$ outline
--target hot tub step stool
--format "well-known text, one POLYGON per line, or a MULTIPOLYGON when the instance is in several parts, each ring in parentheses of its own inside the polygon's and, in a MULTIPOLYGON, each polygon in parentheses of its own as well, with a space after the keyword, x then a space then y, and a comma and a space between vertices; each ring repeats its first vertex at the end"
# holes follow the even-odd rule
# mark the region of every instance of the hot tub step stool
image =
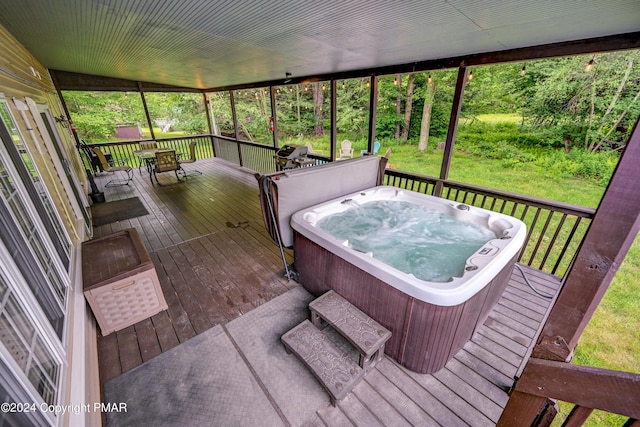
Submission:
POLYGON ((283 335, 281 339, 288 353, 294 353, 313 373, 330 395, 331 404, 335 406, 336 402, 346 396, 383 356, 385 344, 391 336, 391 332, 333 291, 329 291, 309 304, 312 322, 307 319, 283 335), (341 349, 334 344, 328 336, 320 331, 329 325, 355 347, 359 353, 359 364, 341 349))
POLYGON ((323 333, 308 320, 304 321, 283 335, 281 339, 288 353, 294 353, 311 371, 330 395, 331 404, 335 406, 337 401, 345 397, 364 376, 365 372, 345 352, 340 349, 323 333))
POLYGON ((383 357, 385 344, 391 337, 391 332, 371 318, 334 291, 330 290, 309 304, 312 323, 321 330, 328 324, 348 340, 360 352, 359 366, 365 370, 365 375, 383 357))

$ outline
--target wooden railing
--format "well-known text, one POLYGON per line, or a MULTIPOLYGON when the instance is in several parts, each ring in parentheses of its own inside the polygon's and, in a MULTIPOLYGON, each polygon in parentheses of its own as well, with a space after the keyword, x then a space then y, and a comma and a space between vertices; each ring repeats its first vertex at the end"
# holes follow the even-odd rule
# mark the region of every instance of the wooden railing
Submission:
POLYGON ((195 149, 197 158, 209 158, 214 157, 211 135, 197 135, 195 136, 188 136, 176 138, 168 138, 152 140, 147 139, 143 140, 139 140, 112 142, 105 142, 89 144, 89 146, 98 147, 104 152, 110 154, 115 163, 120 164, 126 164, 130 166, 137 166, 138 159, 134 153, 134 151, 140 150, 140 142, 156 142, 158 147, 165 148, 175 149, 176 153, 180 153, 185 157, 189 157, 189 146, 192 141, 196 141, 195 149))
MULTIPOLYGON (((524 247, 519 256, 519 262, 561 277, 565 275, 594 215, 594 209, 510 193, 452 181, 395 170, 387 169, 385 173, 385 184, 426 194, 435 195, 452 200, 517 217, 526 223, 528 231, 524 247)), ((197 158, 217 157, 263 174, 276 172, 275 147, 268 145, 243 141, 221 136, 200 135, 196 136, 156 140, 159 146, 174 148, 177 152, 188 153, 188 144, 196 139, 197 158)), ((132 166, 136 165, 134 151, 139 149, 139 143, 149 140, 92 144, 109 151, 116 161, 126 159, 132 166)), ((330 160, 324 157, 312 155, 318 165, 330 160)))
MULTIPOLYGON (((246 167, 262 174, 266 174, 276 172, 277 166, 275 156, 277 149, 272 146, 257 143, 242 141, 237 141, 233 139, 224 137, 217 136, 213 138, 214 140, 214 146, 216 157, 229 161, 240 166, 246 167)), ((316 160, 316 165, 326 163, 328 159, 320 156, 310 155, 309 157, 316 160)))
POLYGON ((565 275, 595 213, 594 209, 520 195, 487 188, 393 170, 387 170, 385 176, 385 184, 426 194, 435 195, 462 203, 506 214, 521 219, 527 226, 527 234, 524 247, 519 256, 519 262, 561 277, 565 275))
POLYGON ((556 417, 555 400, 569 403, 573 405, 571 410, 564 420, 556 419, 557 425, 570 426, 582 426, 595 409, 618 415, 622 418, 618 425, 622 427, 640 426, 640 412, 639 400, 640 392, 640 374, 610 370, 572 364, 564 362, 530 358, 522 376, 515 386, 506 409, 498 423, 498 427, 507 427, 524 424, 522 414, 527 412, 528 408, 519 406, 526 396, 527 406, 544 408, 533 421, 528 419, 526 425, 548 425, 546 418, 552 419, 556 417))

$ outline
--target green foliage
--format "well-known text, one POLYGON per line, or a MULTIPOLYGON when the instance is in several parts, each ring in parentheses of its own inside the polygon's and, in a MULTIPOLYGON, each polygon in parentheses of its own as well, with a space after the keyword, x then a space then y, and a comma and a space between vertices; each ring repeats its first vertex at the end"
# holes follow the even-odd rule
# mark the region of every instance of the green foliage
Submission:
POLYGON ((234 97, 236 109, 236 113, 239 127, 238 131, 240 139, 268 144, 271 144, 272 136, 269 126, 269 120, 271 116, 271 104, 269 91, 265 89, 253 89, 249 90, 240 90, 234 91, 234 97))
POLYGON ((536 165, 549 173, 559 177, 570 178, 586 178, 591 179, 602 186, 606 186, 612 175, 619 158, 617 153, 609 151, 605 152, 591 153, 581 148, 575 148, 568 154, 560 150, 547 152, 544 157, 539 157, 536 161, 536 165))
POLYGON ((523 84, 522 97, 528 124, 537 129, 551 128, 552 132, 562 137, 564 143, 594 151, 610 148, 619 150, 626 142, 630 129, 640 113, 640 104, 637 97, 640 92, 640 50, 613 52, 590 56, 577 56, 549 60, 529 61, 527 65, 526 84, 523 84), (596 63, 590 71, 585 71, 585 66, 592 57, 596 63))
POLYGON ((212 120, 212 130, 215 135, 222 135, 233 136, 235 133, 232 114, 230 97, 228 92, 215 92, 208 94, 208 99, 210 103, 210 108, 212 120))
POLYGON ((90 142, 107 140, 114 137, 117 125, 126 124, 136 126, 147 126, 140 94, 130 94, 123 92, 100 92, 66 91, 63 94, 72 119, 80 137, 90 142))
POLYGON ((145 93, 145 95, 150 117, 155 124, 159 120, 165 120, 171 123, 170 130, 181 131, 187 134, 201 134, 208 133, 208 129, 202 94, 198 93, 162 92, 145 93))
POLYGON ((475 121, 471 124, 459 126, 456 148, 468 155, 486 159, 500 160, 503 167, 510 168, 518 168, 527 164, 529 168, 535 168, 548 175, 566 179, 579 178, 588 178, 602 186, 607 185, 617 163, 619 156, 617 152, 607 151, 592 153, 580 148, 574 148, 568 154, 563 150, 545 148, 547 142, 541 138, 545 137, 546 133, 540 134, 529 132, 524 128, 512 123, 502 123, 492 124, 475 121))

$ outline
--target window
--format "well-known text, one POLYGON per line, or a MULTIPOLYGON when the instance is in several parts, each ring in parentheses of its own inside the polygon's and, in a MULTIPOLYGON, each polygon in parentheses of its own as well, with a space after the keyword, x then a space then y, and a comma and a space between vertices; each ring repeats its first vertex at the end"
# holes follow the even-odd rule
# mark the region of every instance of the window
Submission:
POLYGON ((149 138, 150 134, 141 96, 139 92, 106 92, 84 91, 64 91, 63 95, 71 117, 77 130, 79 138, 88 143, 97 142, 136 140, 149 138))
POLYGON ((56 402, 61 363, 54 356, 51 350, 45 345, 42 337, 33 324, 29 316, 10 289, 4 277, 0 274, 0 331, 0 339, 6 351, 12 358, 47 404, 52 404, 56 402))
POLYGON ((336 87, 336 99, 337 103, 336 120, 337 143, 340 148, 340 141, 347 140, 352 141, 352 147, 354 150, 354 157, 359 156, 361 151, 367 149, 368 140, 369 118, 370 78, 360 78, 338 81, 336 87))
MULTIPOLYGON (((39 323, 40 315, 33 304, 24 280, 9 257, 5 247, 0 243, 0 336, 0 399, 4 402, 26 403, 35 404, 38 409, 41 402, 52 406, 58 403, 63 369, 64 351, 46 324, 39 323)), ((0 413, 0 425, 36 425, 55 424, 55 413, 37 411, 18 414, 0 413)))
POLYGON ((310 144, 314 154, 326 156, 330 156, 330 98, 329 94, 330 88, 329 82, 318 82, 318 83, 281 86, 276 88, 276 97, 278 140, 280 147, 287 144, 302 145, 310 144))
POLYGON ((428 72, 383 76, 378 78, 378 102, 376 116, 376 138, 381 144, 383 152, 390 148, 394 150, 388 162, 391 168, 435 177, 439 177, 443 155, 444 142, 446 138, 454 95, 457 71, 449 69, 428 72))
POLYGON ((486 65, 467 69, 474 74, 473 80, 467 80, 451 169, 450 179, 532 196, 596 208, 617 163, 620 154, 640 113, 637 97, 640 90, 640 50, 535 60, 524 62, 486 65), (587 71, 585 66, 594 58, 595 65, 587 71))
MULTIPOLYGON (((0 105, 0 115, 4 124, 9 132, 11 138, 4 138, 3 142, 26 187, 42 221, 63 265, 68 269, 71 255, 72 245, 70 238, 55 207, 50 195, 42 180, 41 175, 28 147, 24 142, 11 115, 7 104, 4 100, 0 105), (13 142, 9 144, 9 139, 13 142)), ((24 123, 29 127, 36 125, 24 123)), ((25 114, 24 121, 28 120, 25 114)))
POLYGON ((234 91, 234 97, 238 129, 238 139, 246 141, 269 145, 273 145, 273 136, 270 128, 271 110, 271 102, 270 93, 267 88, 239 90, 234 91))
POLYGON ((64 269, 57 258, 50 255, 56 252, 40 219, 32 203, 39 202, 40 198, 23 187, 32 183, 28 177, 21 180, 16 167, 24 166, 20 159, 12 162, 7 150, 14 146, 13 142, 7 145, 7 140, 12 140, 5 126, 0 125, 0 137, 4 143, 0 148, 0 238, 11 254, 39 304, 58 336, 62 335, 64 313, 66 309, 67 295, 67 279, 64 269))
POLYGON ((208 93, 207 97, 209 101, 212 125, 212 131, 214 135, 223 136, 233 138, 235 137, 235 131, 230 99, 230 93, 226 91, 219 92, 208 93))
POLYGON ((203 95, 199 93, 169 92, 146 92, 144 94, 151 119, 154 126, 154 134, 156 138, 165 138, 180 137, 188 135, 195 135, 208 134, 209 130, 207 122, 203 95))
MULTIPOLYGON (((72 159, 63 143, 60 135, 54 121, 53 115, 46 105, 38 105, 38 109, 41 117, 44 128, 40 132, 46 132, 51 140, 59 163, 69 185, 67 191, 73 193, 78 208, 84 220, 85 230, 89 237, 92 233, 90 226, 91 222, 89 217, 87 204, 82 187, 75 173, 73 172, 72 159)), ((76 150, 73 146, 70 150, 76 150)))

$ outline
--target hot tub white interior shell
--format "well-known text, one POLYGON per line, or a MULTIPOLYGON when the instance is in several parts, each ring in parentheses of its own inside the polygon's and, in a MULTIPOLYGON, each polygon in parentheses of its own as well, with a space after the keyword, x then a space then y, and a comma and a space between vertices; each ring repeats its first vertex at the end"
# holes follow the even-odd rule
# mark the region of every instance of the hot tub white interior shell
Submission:
POLYGON ((299 211, 292 216, 291 225, 294 230, 320 246, 402 292, 421 301, 440 306, 451 306, 461 304, 477 293, 499 273, 514 257, 520 250, 524 242, 526 234, 526 225, 516 218, 495 212, 424 194, 387 186, 379 186, 340 197, 299 211), (489 241, 467 259, 462 277, 453 277, 448 282, 436 282, 420 280, 413 275, 405 273, 375 258, 369 253, 363 253, 350 248, 347 241, 337 239, 315 226, 319 220, 329 215, 345 211, 351 207, 354 203, 342 203, 349 199, 358 204, 381 200, 407 202, 423 206, 490 229, 498 237, 489 241))

